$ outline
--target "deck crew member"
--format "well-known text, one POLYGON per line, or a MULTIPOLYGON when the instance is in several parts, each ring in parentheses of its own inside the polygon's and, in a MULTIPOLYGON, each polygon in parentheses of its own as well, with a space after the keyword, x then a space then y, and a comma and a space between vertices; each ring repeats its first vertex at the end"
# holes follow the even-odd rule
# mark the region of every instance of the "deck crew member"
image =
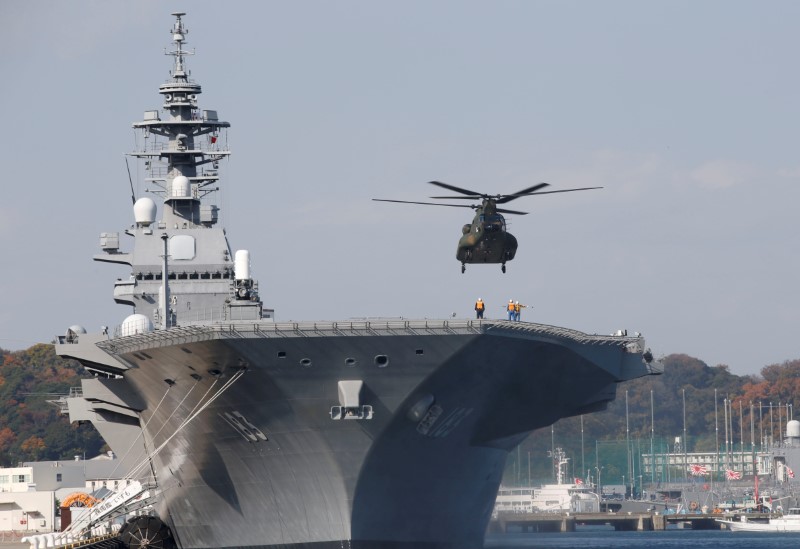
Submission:
POLYGON ((513 301, 514 300, 509 300, 507 307, 508 318, 509 322, 515 320, 515 305, 513 301))
POLYGON ((514 305, 514 320, 516 321, 520 321, 521 313, 521 309, 527 307, 527 305, 520 304, 517 300, 514 305))
POLYGON ((476 318, 478 319, 482 319, 484 314, 485 309, 485 305, 481 298, 479 297, 476 302, 474 308, 476 312, 476 318))

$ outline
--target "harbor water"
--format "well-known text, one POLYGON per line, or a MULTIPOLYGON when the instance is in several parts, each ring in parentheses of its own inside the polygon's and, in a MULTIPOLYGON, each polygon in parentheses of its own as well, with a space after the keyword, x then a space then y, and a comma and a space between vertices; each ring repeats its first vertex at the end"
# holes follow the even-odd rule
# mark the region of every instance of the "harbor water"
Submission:
POLYGON ((586 529, 568 533, 547 533, 493 534, 486 537, 485 549, 562 549, 583 548, 646 549, 683 549, 690 547, 694 549, 724 547, 728 549, 782 549, 796 546, 798 538, 797 533, 753 533, 710 530, 669 529, 665 531, 639 532, 619 532, 609 529, 586 529))

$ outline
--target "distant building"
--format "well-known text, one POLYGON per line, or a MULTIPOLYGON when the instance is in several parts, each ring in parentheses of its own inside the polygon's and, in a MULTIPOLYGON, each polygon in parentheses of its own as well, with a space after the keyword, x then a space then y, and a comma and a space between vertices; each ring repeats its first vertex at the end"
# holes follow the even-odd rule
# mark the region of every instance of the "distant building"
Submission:
POLYGON ((778 482, 788 482, 794 478, 794 471, 800 472, 800 421, 792 420, 787 422, 785 436, 780 442, 769 441, 748 450, 746 443, 744 450, 726 451, 722 448, 716 452, 680 452, 680 438, 676 436, 676 448, 674 452, 649 454, 642 453, 642 473, 646 480, 652 478, 657 482, 669 482, 692 476, 690 471, 695 465, 706 469, 706 475, 700 476, 714 475, 714 478, 724 479, 727 470, 741 473, 742 477, 767 476, 778 482))
POLYGON ((699 466, 705 469, 707 475, 724 476, 726 469, 742 472, 742 476, 754 476, 754 466, 759 475, 771 475, 774 469, 770 452, 735 451, 726 453, 722 452, 713 452, 688 452, 651 454, 647 453, 642 453, 642 473, 646 479, 650 479, 655 469, 655 474, 653 478, 657 481, 666 482, 677 480, 692 476, 691 471, 692 466, 699 466))
POLYGON ((47 532, 57 530, 56 506, 70 495, 80 491, 89 495, 102 488, 115 492, 125 487, 128 470, 117 470, 120 463, 110 452, 89 460, 84 460, 77 456, 75 460, 63 461, 25 462, 16 467, 0 468, 0 531, 47 532))

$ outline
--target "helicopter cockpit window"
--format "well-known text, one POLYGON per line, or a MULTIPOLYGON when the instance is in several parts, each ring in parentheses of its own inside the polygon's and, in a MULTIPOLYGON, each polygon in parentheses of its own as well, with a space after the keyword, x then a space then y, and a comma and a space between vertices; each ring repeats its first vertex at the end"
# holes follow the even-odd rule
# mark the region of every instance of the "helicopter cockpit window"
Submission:
POLYGON ((505 225, 504 218, 499 215, 494 215, 482 220, 484 224, 484 231, 489 232, 505 232, 505 225))

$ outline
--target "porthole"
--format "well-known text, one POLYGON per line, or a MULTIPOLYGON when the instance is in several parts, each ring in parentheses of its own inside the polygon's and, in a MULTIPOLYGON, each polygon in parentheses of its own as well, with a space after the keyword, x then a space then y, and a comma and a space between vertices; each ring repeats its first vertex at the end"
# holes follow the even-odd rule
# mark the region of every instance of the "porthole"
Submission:
POLYGON ((389 357, 386 355, 376 355, 374 359, 374 363, 380 368, 383 368, 389 365, 389 357))
POLYGON ((286 358, 287 355, 285 351, 278 351, 277 354, 277 358, 282 359, 282 358, 286 358))
POLYGON ((349 357, 345 359, 345 365, 349 367, 352 367, 356 366, 357 362, 357 360, 355 358, 349 357))
POLYGON ((300 360, 300 364, 304 367, 310 367, 312 364, 312 360, 309 358, 304 358, 300 360))
POLYGON ((424 350, 422 349, 416 349, 415 352, 416 355, 422 355, 424 354, 424 350))

